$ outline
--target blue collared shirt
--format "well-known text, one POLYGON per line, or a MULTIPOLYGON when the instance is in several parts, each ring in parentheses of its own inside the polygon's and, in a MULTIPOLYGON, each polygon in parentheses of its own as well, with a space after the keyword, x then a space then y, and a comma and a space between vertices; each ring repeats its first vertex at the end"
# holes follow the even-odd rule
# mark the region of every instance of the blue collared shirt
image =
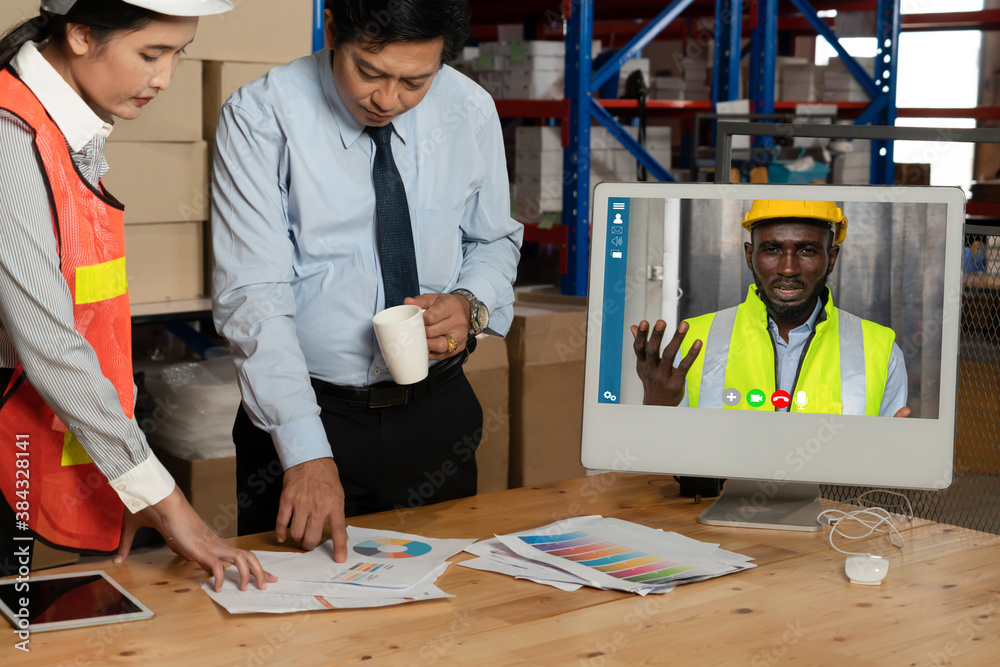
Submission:
MULTIPOLYGON (((255 424, 271 433, 284 468, 331 454, 309 376, 337 384, 363 386, 391 379, 374 334, 370 319, 385 306, 375 229, 375 195, 372 183, 374 143, 341 100, 331 68, 331 52, 326 49, 274 70, 235 93, 222 108, 217 135, 213 185, 214 315, 217 328, 230 342, 246 409, 255 424)), ((420 104, 393 120, 392 152, 408 197, 421 293, 448 293, 457 288, 467 288, 488 306, 491 331, 503 336, 511 325, 514 281, 524 228, 510 217, 508 177, 500 125, 493 99, 469 79, 447 66, 439 70, 420 104)))

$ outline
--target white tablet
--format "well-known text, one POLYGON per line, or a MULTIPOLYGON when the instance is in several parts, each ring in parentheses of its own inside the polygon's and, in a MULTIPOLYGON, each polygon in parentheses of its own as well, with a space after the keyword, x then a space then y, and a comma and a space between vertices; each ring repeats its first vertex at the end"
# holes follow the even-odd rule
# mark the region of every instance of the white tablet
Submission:
POLYGON ((0 611, 15 628, 20 631, 39 632, 149 619, 154 617, 154 613, 101 570, 63 574, 32 576, 0 581, 0 611))

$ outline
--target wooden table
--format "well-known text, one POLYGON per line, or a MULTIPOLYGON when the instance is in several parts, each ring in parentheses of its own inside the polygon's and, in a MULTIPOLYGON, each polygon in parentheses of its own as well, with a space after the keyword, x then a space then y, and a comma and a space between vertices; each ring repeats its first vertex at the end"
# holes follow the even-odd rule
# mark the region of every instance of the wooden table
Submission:
MULTIPOLYGON (((52 572, 104 569, 158 614, 150 621, 32 635, 30 656, 14 651, 11 633, 0 648, 1 665, 261 666, 266 665, 564 665, 604 667, 615 665, 995 665, 1000 664, 1000 536, 922 521, 902 526, 907 546, 896 551, 884 537, 868 542, 865 548, 891 557, 889 576, 880 587, 851 585, 844 574, 844 556, 829 548, 826 534, 710 527, 694 522, 703 507, 676 496, 676 485, 662 477, 609 473, 599 476, 469 498, 401 513, 391 512, 352 519, 354 525, 403 531, 437 538, 484 537, 531 528, 574 515, 603 514, 677 532, 755 557, 759 568, 675 589, 671 594, 645 597, 586 588, 570 593, 501 575, 451 566, 437 584, 455 598, 376 609, 309 612, 287 615, 229 615, 201 591, 202 571, 163 548, 132 556, 123 566, 105 562, 66 566, 52 572)), ((232 540, 245 548, 281 549, 268 534, 232 540)))

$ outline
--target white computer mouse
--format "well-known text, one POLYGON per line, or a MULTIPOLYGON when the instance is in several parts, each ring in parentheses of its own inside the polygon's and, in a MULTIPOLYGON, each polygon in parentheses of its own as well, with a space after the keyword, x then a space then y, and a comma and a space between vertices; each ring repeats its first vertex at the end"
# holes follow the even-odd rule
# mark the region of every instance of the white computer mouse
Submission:
POLYGON ((882 582, 888 572, 889 562, 887 558, 871 554, 849 555, 845 563, 845 571, 852 584, 878 585, 882 582))

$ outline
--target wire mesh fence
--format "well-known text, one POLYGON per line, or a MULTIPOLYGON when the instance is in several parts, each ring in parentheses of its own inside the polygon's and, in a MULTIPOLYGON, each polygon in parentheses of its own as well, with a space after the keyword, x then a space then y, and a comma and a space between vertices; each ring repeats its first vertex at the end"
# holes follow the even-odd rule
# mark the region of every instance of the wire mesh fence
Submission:
MULTIPOLYGON (((967 227, 963 271, 963 299, 956 404, 955 468, 952 486, 942 491, 903 491, 913 504, 914 514, 919 517, 1000 535, 1000 226, 992 228, 981 226, 967 227)), ((868 488, 825 485, 821 487, 823 497, 836 501, 847 501, 856 497, 868 488)))

